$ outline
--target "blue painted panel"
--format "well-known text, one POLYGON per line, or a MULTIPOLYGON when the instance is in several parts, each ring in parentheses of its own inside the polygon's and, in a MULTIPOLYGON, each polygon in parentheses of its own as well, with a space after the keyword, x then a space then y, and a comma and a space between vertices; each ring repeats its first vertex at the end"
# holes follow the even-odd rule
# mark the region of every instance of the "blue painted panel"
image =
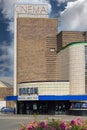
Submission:
POLYGON ((5 100, 10 101, 14 101, 18 100, 18 96, 7 96, 6 95, 5 100))
MULTIPOLYGON (((87 95, 64 95, 60 96, 52 95, 46 95, 42 96, 44 95, 39 95, 38 98, 38 100, 87 100, 87 95)), ((16 100, 14 101, 18 100, 18 96, 9 96, 5 97, 5 100, 11 101, 10 100, 12 101, 13 99, 13 101, 16 100)))
POLYGON ((39 96, 39 100, 87 100, 87 95, 69 95, 57 96, 53 95, 52 97, 52 95, 42 96, 43 95, 39 96))

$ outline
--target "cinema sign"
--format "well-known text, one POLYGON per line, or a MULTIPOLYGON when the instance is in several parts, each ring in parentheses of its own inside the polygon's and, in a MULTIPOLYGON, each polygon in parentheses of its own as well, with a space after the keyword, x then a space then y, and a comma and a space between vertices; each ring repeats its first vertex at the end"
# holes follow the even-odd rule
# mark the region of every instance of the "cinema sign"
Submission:
POLYGON ((48 9, 46 4, 40 4, 42 5, 34 4, 30 4, 26 5, 16 5, 15 8, 15 12, 18 14, 23 14, 36 15, 47 15, 48 13, 48 9))
POLYGON ((36 87, 32 87, 28 88, 30 87, 24 88, 26 87, 22 88, 20 86, 18 93, 18 100, 38 100, 38 88, 36 87))

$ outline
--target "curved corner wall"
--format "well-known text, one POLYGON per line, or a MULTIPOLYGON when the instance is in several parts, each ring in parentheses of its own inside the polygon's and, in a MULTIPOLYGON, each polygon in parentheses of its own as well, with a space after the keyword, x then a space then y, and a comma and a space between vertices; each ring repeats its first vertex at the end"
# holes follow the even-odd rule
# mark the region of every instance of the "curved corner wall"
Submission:
POLYGON ((87 42, 73 42, 75 43, 71 43, 69 44, 65 47, 60 50, 57 56, 57 79, 62 80, 69 80, 69 94, 72 95, 82 95, 86 93, 85 90, 85 46, 87 46, 87 42))
POLYGON ((69 73, 70 87, 70 94, 85 94, 85 53, 84 49, 85 49, 83 44, 76 43, 78 44, 71 44, 73 45, 69 47, 69 73))

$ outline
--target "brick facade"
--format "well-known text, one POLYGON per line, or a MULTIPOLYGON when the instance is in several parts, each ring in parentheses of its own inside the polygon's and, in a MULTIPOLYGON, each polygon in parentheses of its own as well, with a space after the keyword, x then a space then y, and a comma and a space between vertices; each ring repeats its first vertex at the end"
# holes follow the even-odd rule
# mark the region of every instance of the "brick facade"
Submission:
POLYGON ((57 50, 59 51, 62 47, 64 47, 70 43, 73 42, 80 42, 87 41, 87 32, 73 31, 63 31, 61 32, 57 35, 58 45, 57 44, 58 48, 57 50))
MULTIPOLYGON (((6 96, 13 96, 13 88, 3 87, 1 88, 0 89, 0 101, 4 101, 6 96)), ((6 101, 6 106, 9 107, 13 107, 14 109, 14 101, 6 101)))
POLYGON ((7 96, 12 96, 13 94, 13 88, 0 88, 0 100, 5 100, 3 99, 7 96))
POLYGON ((57 29, 58 23, 57 19, 39 18, 18 18, 17 21, 17 82, 20 83, 22 82, 43 81, 55 79, 56 75, 56 62, 57 36, 57 29))

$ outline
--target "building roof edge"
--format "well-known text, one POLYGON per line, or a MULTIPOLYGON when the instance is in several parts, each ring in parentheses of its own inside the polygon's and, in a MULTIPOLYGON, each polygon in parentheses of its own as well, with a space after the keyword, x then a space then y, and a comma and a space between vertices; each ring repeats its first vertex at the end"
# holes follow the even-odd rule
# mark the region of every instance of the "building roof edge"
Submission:
POLYGON ((80 45, 87 45, 87 42, 72 42, 70 43, 61 49, 56 53, 58 53, 67 48, 71 46, 80 45))

